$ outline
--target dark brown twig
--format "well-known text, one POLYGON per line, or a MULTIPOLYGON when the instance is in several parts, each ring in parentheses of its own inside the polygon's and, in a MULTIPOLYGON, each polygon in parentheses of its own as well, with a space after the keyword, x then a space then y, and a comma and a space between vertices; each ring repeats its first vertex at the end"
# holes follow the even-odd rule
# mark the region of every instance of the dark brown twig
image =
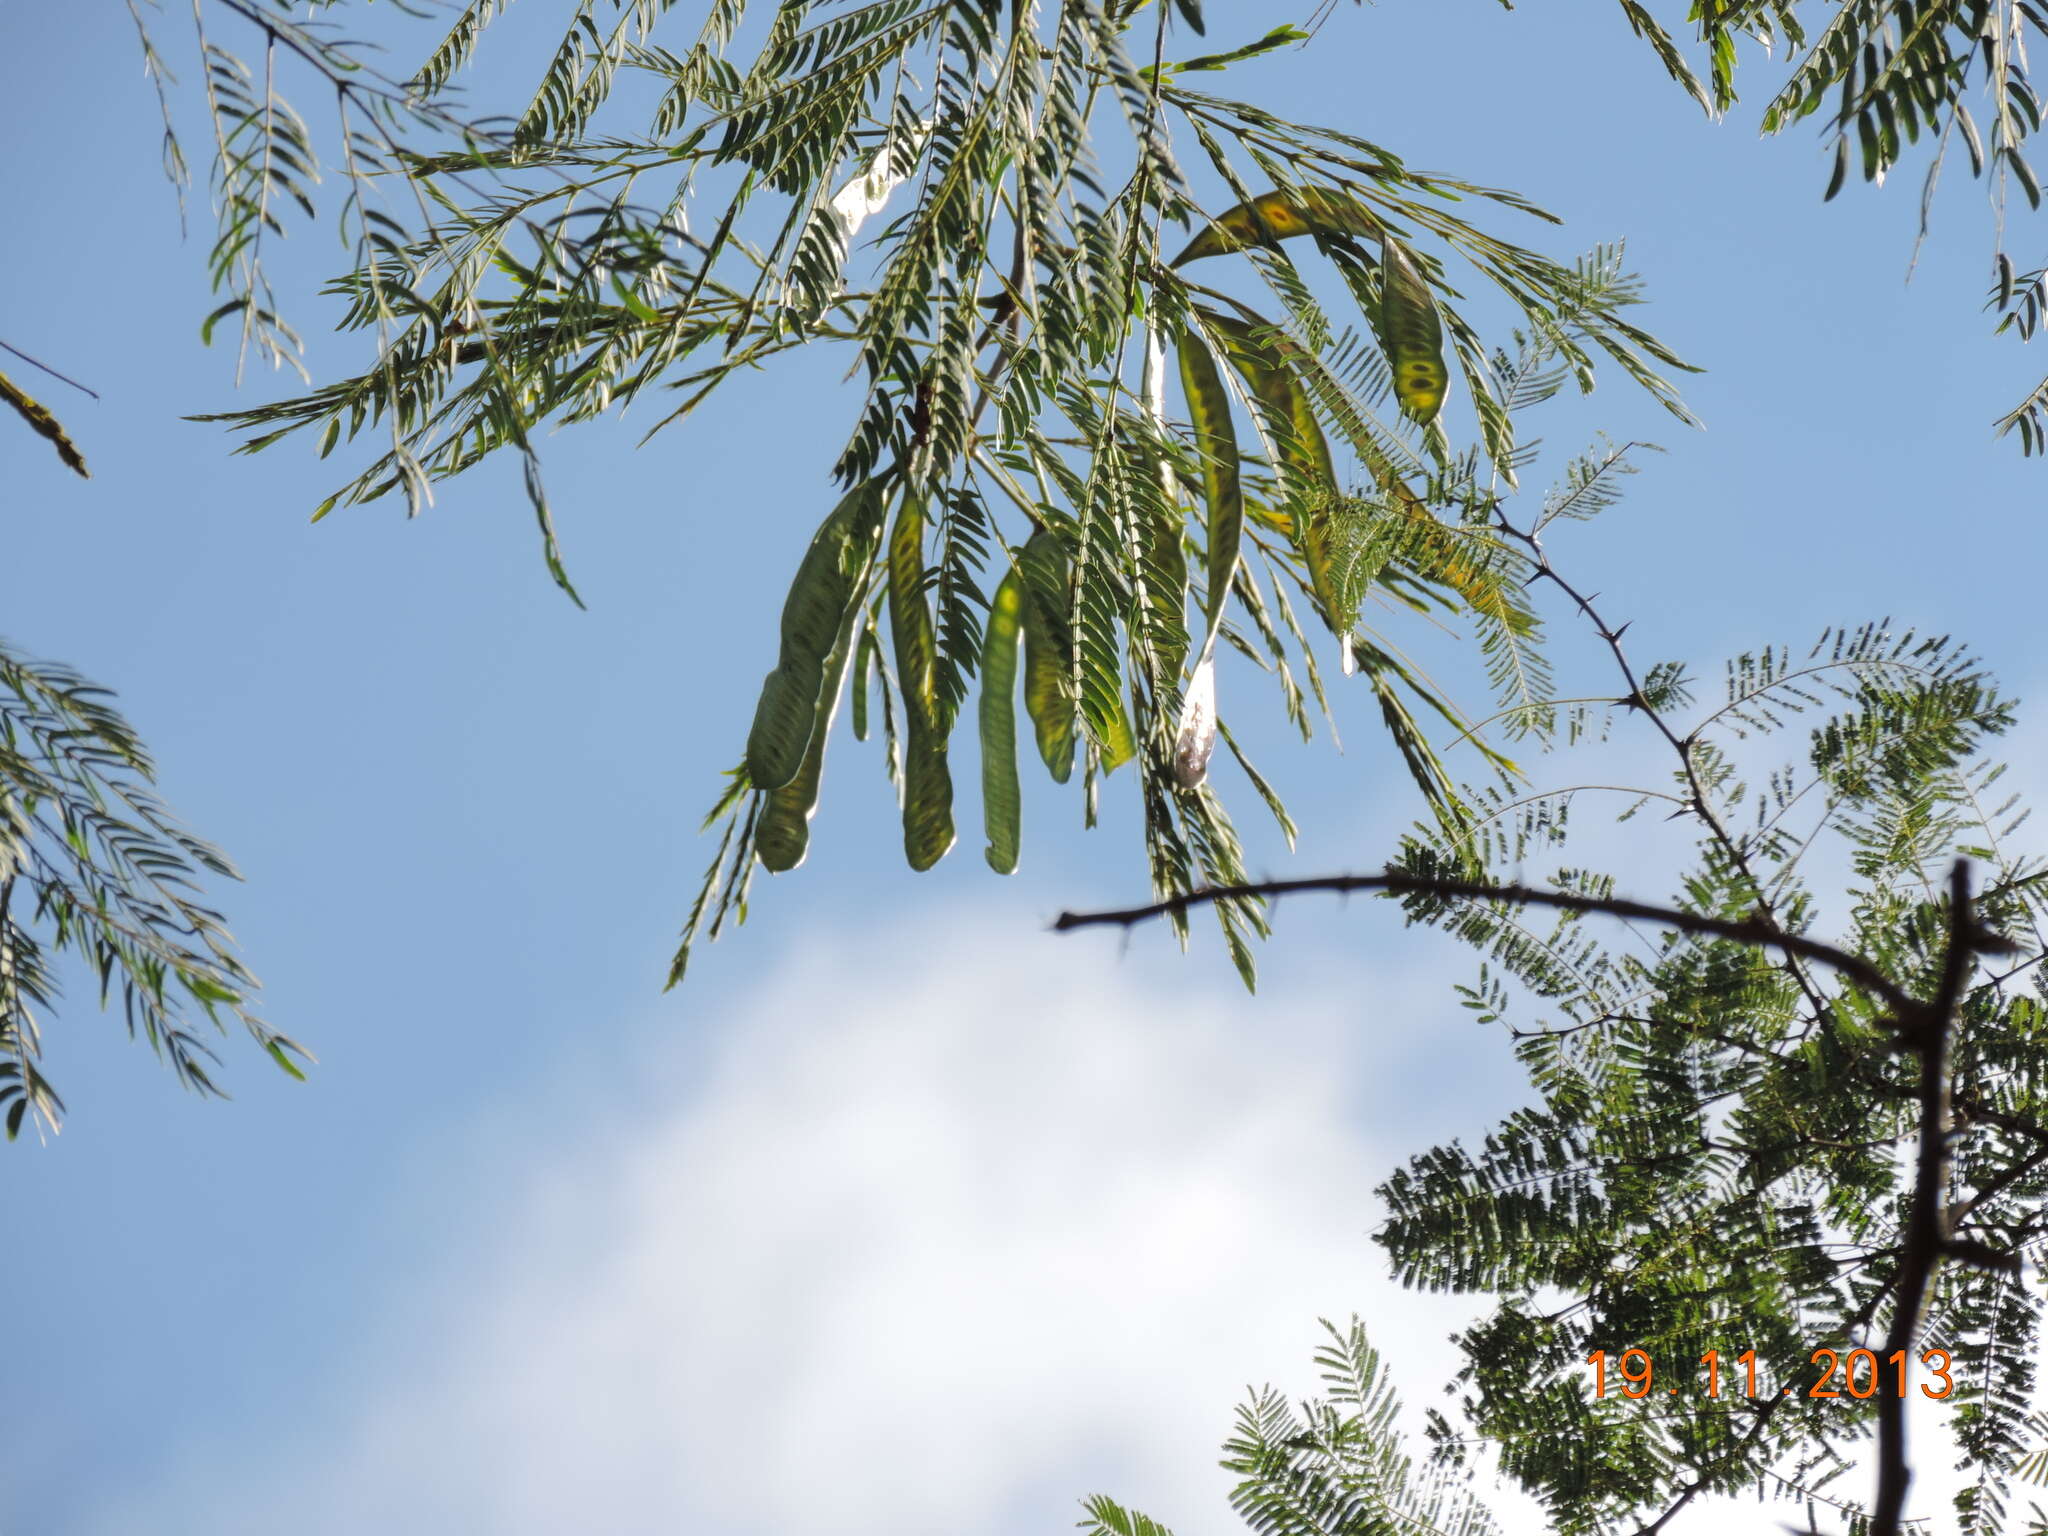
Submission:
MULTIPOLYGON (((1737 873, 1749 884, 1759 921, 1776 929, 1778 916, 1744 843, 1732 833, 1714 809, 1695 755, 1695 735, 1679 735, 1645 690, 1621 638, 1630 624, 1613 627, 1594 605, 1598 594, 1587 594, 1564 577, 1551 562, 1538 528, 1522 529, 1496 509, 1496 527, 1525 548, 1534 568, 1531 582, 1547 580, 1559 590, 1591 624, 1611 656, 1629 691, 1619 703, 1642 712, 1676 755, 1689 793, 1688 809, 1726 853, 1737 873)), ((1787 968, 1818 1020, 1826 1016, 1820 995, 1791 952, 1787 950, 1787 968)), ((1637 444, 1627 443, 1609 457, 1609 464, 1617 462, 1637 444)))
POLYGON ((0 348, 45 373, 96 400, 100 399, 99 393, 4 340, 0 340, 0 348))
POLYGON ((1619 917, 1667 925, 1680 930, 1771 948, 1829 967, 1872 992, 1904 1017, 1922 1006, 1866 959, 1837 947, 1788 932, 1764 917, 1735 921, 1623 898, 1603 898, 1518 885, 1446 879, 1389 870, 1376 875, 1347 875, 1209 887, 1126 910, 1060 914, 1053 926, 1057 932, 1093 926, 1130 926, 1161 916, 1184 913, 1189 907, 1243 898, 1274 898, 1292 894, 1370 891, 1489 901, 1619 917))

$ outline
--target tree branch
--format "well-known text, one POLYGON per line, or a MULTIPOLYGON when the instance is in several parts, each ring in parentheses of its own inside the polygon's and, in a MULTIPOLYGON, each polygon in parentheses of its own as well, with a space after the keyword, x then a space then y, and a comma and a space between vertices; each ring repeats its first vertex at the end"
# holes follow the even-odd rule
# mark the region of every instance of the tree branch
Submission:
MULTIPOLYGON (((1951 1101, 1948 1055, 1956 1014, 1978 952, 1998 946, 1973 917, 1968 861, 1958 859, 1951 874, 1947 945, 1937 992, 1925 1003, 1914 998, 1862 957, 1825 943, 1786 932, 1765 916, 1738 922, 1652 904, 1527 887, 1429 877, 1397 871, 1211 887, 1127 910, 1061 914, 1053 926, 1060 932, 1091 926, 1132 926, 1194 905, 1313 892, 1377 891, 1454 900, 1477 900, 1637 919, 1685 932, 1749 943, 1828 967, 1882 999, 1897 1015, 1901 1044, 1919 1058, 1916 1174, 1895 1281, 1888 1288, 1895 1301, 1882 1356, 1910 1351, 1916 1340, 1934 1275, 1944 1257, 2006 1270, 2018 1265, 2018 1257, 1952 1238, 1953 1218, 1944 1201, 1950 1163, 1951 1101)), ((1911 1472, 1906 1456, 1905 1398, 1882 1395, 1878 1404, 1878 1484, 1870 1536, 1899 1536, 1911 1472)), ((1702 1479, 1650 1528, 1656 1531, 1705 1484, 1702 1479)))
MULTIPOLYGON (((1883 1359, 1910 1349, 1914 1343, 1933 1275, 1949 1243, 1950 1225, 1944 1194, 1949 1170, 1950 1094, 1947 1057, 1952 1026, 1979 940, 1972 913, 1968 863, 1959 858, 1951 873, 1948 941, 1937 996, 1901 1018, 1905 1043, 1919 1055, 1919 1138, 1914 1189, 1908 1216, 1891 1323, 1883 1346, 1883 1359)), ((1912 1472, 1906 1458, 1905 1396, 1881 1394, 1878 1407, 1878 1484, 1871 1528, 1872 1536, 1898 1536, 1912 1472)))
MULTIPOLYGON (((1630 692, 1620 703, 1641 710, 1676 755, 1689 793, 1688 809, 1728 855, 1736 871, 1749 883, 1759 921, 1777 928, 1777 914, 1745 845, 1733 835, 1714 808, 1693 751, 1698 728, 1681 737, 1646 693, 1621 638, 1629 624, 1614 628, 1593 605, 1597 594, 1586 594, 1562 575, 1551 562, 1537 529, 1522 530, 1497 510, 1496 527, 1526 547, 1535 570, 1531 580, 1547 579, 1575 605, 1607 648, 1630 692)), ((1787 969, 1807 999, 1817 1021, 1825 1018, 1824 1002, 1792 952, 1787 951, 1787 969)), ((1636 445, 1625 444, 1610 462, 1636 445)))
POLYGON ((1131 909, 1086 913, 1062 912, 1053 928, 1062 932, 1092 926, 1131 926, 1163 915, 1184 913, 1189 907, 1236 899, 1271 898, 1312 892, 1345 893, 1364 891, 1490 901, 1642 920, 1698 934, 1777 949, 1789 956, 1825 965, 1876 995, 1905 1019, 1917 1017, 1925 1008, 1866 959, 1832 945, 1786 931, 1766 917, 1735 921, 1623 898, 1602 898, 1512 884, 1498 884, 1415 875, 1390 869, 1378 875, 1346 875, 1208 887, 1131 909))

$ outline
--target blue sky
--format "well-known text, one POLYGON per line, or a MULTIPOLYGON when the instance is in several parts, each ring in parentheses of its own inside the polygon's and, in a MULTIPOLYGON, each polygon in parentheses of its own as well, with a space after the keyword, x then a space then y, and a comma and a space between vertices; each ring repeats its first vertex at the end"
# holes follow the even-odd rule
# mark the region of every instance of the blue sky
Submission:
MULTIPOLYGON (((1004 883, 983 868, 966 795, 961 847, 931 875, 907 872, 875 752, 838 744, 809 863, 761 892, 748 928, 701 955, 684 989, 659 991, 675 932, 709 852, 694 827, 743 737, 785 581, 829 497, 826 474, 848 406, 834 366, 804 363, 731 392, 641 450, 633 422, 567 432, 544 445, 566 551, 591 611, 578 613, 546 581, 510 465, 451 484, 417 522, 384 503, 307 523, 334 470, 290 449, 246 459, 184 413, 232 406, 232 356, 197 345, 205 275, 157 169, 155 107, 120 9, 32 5, 0 2, 0 192, 15 218, 0 336, 95 386, 98 404, 49 391, 95 468, 78 482, 22 431, 5 432, 0 634, 112 685, 160 758, 168 798, 249 877, 222 896, 276 1021, 322 1061, 298 1086, 227 1041, 229 1104, 194 1100, 80 996, 50 1032, 49 1069, 73 1110, 54 1142, 14 1146, 1 1188, 14 1390, 0 1416, 0 1524, 49 1536, 260 1531, 1043 1531, 1104 1490, 1189 1533, 1231 1529, 1212 1455, 1246 1381, 1306 1388, 1317 1315, 1365 1314, 1415 1404, 1433 1398, 1465 1300, 1402 1296, 1380 1272, 1371 1188, 1404 1153, 1482 1129, 1518 1098, 1505 1042, 1472 1026, 1449 991, 1470 969, 1454 949, 1365 907, 1285 910, 1255 999, 1239 991, 1213 942, 1047 934, 1058 909, 1127 902, 1144 884, 1126 784, 1088 836, 1073 801, 1031 791, 1024 873, 1004 883)), ((1561 255, 1625 235, 1659 334, 1707 369, 1685 392, 1709 430, 1693 434, 1617 383, 1557 414, 1560 449, 1593 430, 1663 442, 1621 511, 1564 537, 1574 578, 1603 592, 1642 654, 1697 661, 1875 616, 1968 636, 2023 698, 2038 689, 2037 467, 1988 434, 2042 359, 1985 332, 1989 215, 1956 167, 1909 288, 1918 181, 1820 203, 1827 165, 1813 136, 1758 142, 1753 107, 1709 125, 1604 5, 1502 11, 1488 0, 1390 0, 1337 14, 1315 47, 1247 66, 1233 90, 1381 140, 1416 163, 1525 193, 1569 220, 1539 240, 1561 255)), ((1288 744, 1272 703, 1243 710, 1304 831, 1291 857, 1237 791, 1256 869, 1302 874, 1378 863, 1416 808, 1361 699, 1343 701, 1348 754, 1288 744)), ((327 227, 292 237, 311 273, 340 260, 327 227)), ((1252 31, 1213 3, 1213 37, 1252 31)))

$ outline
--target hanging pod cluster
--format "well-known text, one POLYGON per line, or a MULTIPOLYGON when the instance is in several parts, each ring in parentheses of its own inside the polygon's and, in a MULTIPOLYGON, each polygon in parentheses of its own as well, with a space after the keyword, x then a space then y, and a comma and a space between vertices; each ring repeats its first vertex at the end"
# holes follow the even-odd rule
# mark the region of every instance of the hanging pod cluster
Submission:
POLYGON ((846 672, 846 662, 863 603, 883 518, 882 496, 873 481, 852 489, 824 520, 803 557, 782 610, 779 662, 765 678, 748 741, 745 764, 748 782, 767 797, 756 833, 756 849, 763 866, 772 871, 792 869, 803 860, 821 781, 824 752, 846 672))
MULTIPOLYGON (((819 526, 785 600, 778 664, 763 682, 744 762, 748 782, 763 798, 755 839, 755 854, 771 873, 795 869, 807 853, 809 821, 816 811, 825 749, 857 643, 865 653, 861 626, 887 519, 887 487, 877 478, 852 489, 819 526)), ((937 648, 932 615, 925 593, 923 499, 907 491, 899 500, 881 568, 904 713, 902 779, 905 852, 913 868, 927 870, 943 857, 955 840, 946 740, 948 727, 936 687, 937 648)), ((856 730, 865 735, 865 698, 856 705, 856 730)))
MULTIPOLYGON (((1278 329, 1259 321, 1200 306, 1195 312, 1199 325, 1220 341, 1222 354, 1242 382, 1253 408, 1253 424, 1264 454, 1276 471, 1288 539, 1301 558, 1321 617, 1340 642, 1340 656, 1347 658, 1356 609, 1341 590, 1332 509, 1340 492, 1334 460, 1303 376, 1297 346, 1278 329)), ((1201 441, 1221 443, 1234 454, 1236 442, 1228 395, 1211 351, 1193 330, 1181 340, 1182 368, 1201 441)), ((1244 516, 1234 469, 1228 476, 1212 475, 1205 487, 1210 500, 1212 588, 1219 549, 1235 554, 1244 516)), ((1212 590, 1213 624, 1221 620, 1218 595, 1225 587, 1212 590)))
MULTIPOLYGON (((926 498, 887 474, 849 490, 817 531, 785 599, 778 664, 764 681, 746 751, 745 780, 760 796, 753 850, 764 868, 785 872, 805 858, 827 743, 849 673, 855 675, 854 731, 867 733, 867 674, 880 660, 873 622, 884 604, 902 709, 900 779, 905 856, 915 870, 931 869, 957 841, 947 748, 958 690, 941 687, 939 637, 928 592, 926 498)), ((1171 336, 1191 432, 1205 553, 1202 637, 1184 682, 1170 769, 1185 790, 1202 783, 1218 736, 1214 655, 1238 568, 1247 512, 1235 394, 1250 405, 1250 426, 1278 484, 1279 504, 1268 513, 1300 557, 1319 615, 1339 641, 1343 669, 1350 671, 1358 595, 1378 572, 1339 567, 1357 552, 1340 550, 1333 527, 1343 493, 1309 382, 1315 361, 1281 328, 1228 299, 1231 309, 1195 304, 1171 336)), ((1016 550, 989 600, 977 660, 982 685, 978 708, 987 863, 1001 874, 1017 869, 1022 835, 1016 703, 1020 686, 1040 759, 1055 782, 1067 783, 1085 737, 1076 698, 1071 556, 1058 531, 1042 527, 1016 550)), ((1424 427, 1436 421, 1447 391, 1442 322, 1423 265, 1357 195, 1335 189, 1310 187, 1271 192, 1230 209, 1193 240, 1173 266, 1309 235, 1377 243, 1378 308, 1371 316, 1402 412, 1424 427)), ((1182 520, 1176 514, 1149 531, 1137 558, 1150 619, 1174 639, 1168 663, 1177 676, 1187 642, 1182 520)), ((1104 770, 1136 756, 1136 738, 1120 707, 1089 730, 1104 770)), ((1385 502, 1411 519, 1431 515, 1388 462, 1367 458, 1385 502)), ((1161 337, 1149 339, 1144 402, 1163 445, 1167 439, 1161 337)), ((1181 505, 1181 478, 1162 460, 1166 507, 1181 505)))
MULTIPOLYGON (((902 818, 906 858, 920 872, 938 863, 956 842, 948 740, 953 722, 937 687, 938 649, 925 565, 926 513, 923 498, 905 491, 890 523, 888 487, 875 479, 848 493, 817 530, 784 602, 779 661, 763 682, 745 757, 746 782, 761 797, 753 849, 763 868, 779 873, 799 866, 808 850, 809 823, 817 807, 827 741, 850 673, 855 675, 854 732, 864 740, 868 724, 866 675, 874 662, 872 631, 864 621, 872 603, 886 605, 900 702, 902 818)), ((979 713, 988 863, 1002 874, 1016 870, 1020 848, 1021 794, 1017 773, 1015 704, 1019 680, 1039 755, 1055 782, 1068 781, 1083 738, 1071 693, 1070 560, 1057 535, 1040 531, 1022 547, 993 595, 980 651, 982 690, 979 713)), ((1119 718, 1099 752, 1102 766, 1111 771, 1136 754, 1129 723, 1119 718)))

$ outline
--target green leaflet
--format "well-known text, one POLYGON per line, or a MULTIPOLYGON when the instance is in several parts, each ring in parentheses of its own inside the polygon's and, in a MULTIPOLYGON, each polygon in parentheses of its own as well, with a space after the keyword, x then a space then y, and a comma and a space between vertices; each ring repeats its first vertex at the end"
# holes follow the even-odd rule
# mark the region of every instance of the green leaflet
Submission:
POLYGON ((1200 656, 1205 660, 1213 649, 1238 558, 1244 518, 1239 468, 1239 450, 1227 392, 1211 351, 1192 327, 1180 336, 1178 350, 1181 378, 1195 434, 1207 511, 1207 564, 1206 633, 1200 656))
POLYGON ((1104 772, 1111 772, 1136 756, 1138 747, 1125 710, 1120 706, 1110 719, 1108 738, 1101 746, 1101 764, 1104 772))
POLYGON ((1431 291, 1412 255, 1391 237, 1382 239, 1380 334, 1390 365, 1395 395, 1403 412, 1419 425, 1427 426, 1440 414, 1450 377, 1443 353, 1443 327, 1431 291))
POLYGON ((1070 561, 1057 536, 1042 531, 1032 535, 1018 555, 1026 599, 1023 609, 1025 703, 1033 724, 1039 753, 1054 782, 1066 783, 1073 767, 1077 737, 1076 710, 1067 690, 1071 639, 1067 611, 1070 561))
POLYGON ((807 854, 809 825, 817 807, 827 743, 842 693, 861 613, 859 595, 850 604, 834 647, 823 666, 823 685, 815 707, 815 722, 800 770, 791 783, 769 792, 757 828, 754 848, 762 866, 774 874, 798 868, 807 854))
POLYGON ((984 638, 981 666, 980 734, 982 763, 984 823, 988 841, 985 857, 990 867, 1000 874, 1014 874, 1019 860, 1021 797, 1016 758, 1015 700, 1021 626, 1027 598, 1020 576, 1014 569, 999 584, 992 600, 984 638))
POLYGON ((880 527, 880 509, 871 481, 849 492, 820 526, 793 579, 782 615, 780 658, 764 681, 747 746, 746 765, 750 782, 759 790, 779 789, 798 777, 814 727, 825 666, 873 552, 880 527))
POLYGON ((1225 52, 1204 55, 1156 67, 1147 65, 1137 71, 1141 79, 1149 80, 1162 73, 1169 80, 1182 73, 1195 72, 1222 71, 1231 64, 1277 50, 1290 44, 1310 41, 1312 34, 1296 26, 1284 24, 1273 29, 1260 39, 1225 52))
POLYGON ((952 789, 943 728, 939 722, 935 688, 936 644, 932 615, 924 594, 924 512, 921 500, 907 495, 898 513, 888 552, 889 603, 898 670, 898 685, 905 704, 906 725, 903 773, 903 822, 906 858, 915 871, 932 868, 950 849, 956 837, 952 814, 952 789))
POLYGON ((1378 236, 1384 231, 1380 220, 1355 195, 1338 189, 1310 186, 1294 190, 1274 190, 1229 209, 1193 240, 1171 264, 1175 267, 1210 256, 1238 252, 1254 246, 1273 246, 1282 240, 1306 234, 1352 234, 1378 236))

